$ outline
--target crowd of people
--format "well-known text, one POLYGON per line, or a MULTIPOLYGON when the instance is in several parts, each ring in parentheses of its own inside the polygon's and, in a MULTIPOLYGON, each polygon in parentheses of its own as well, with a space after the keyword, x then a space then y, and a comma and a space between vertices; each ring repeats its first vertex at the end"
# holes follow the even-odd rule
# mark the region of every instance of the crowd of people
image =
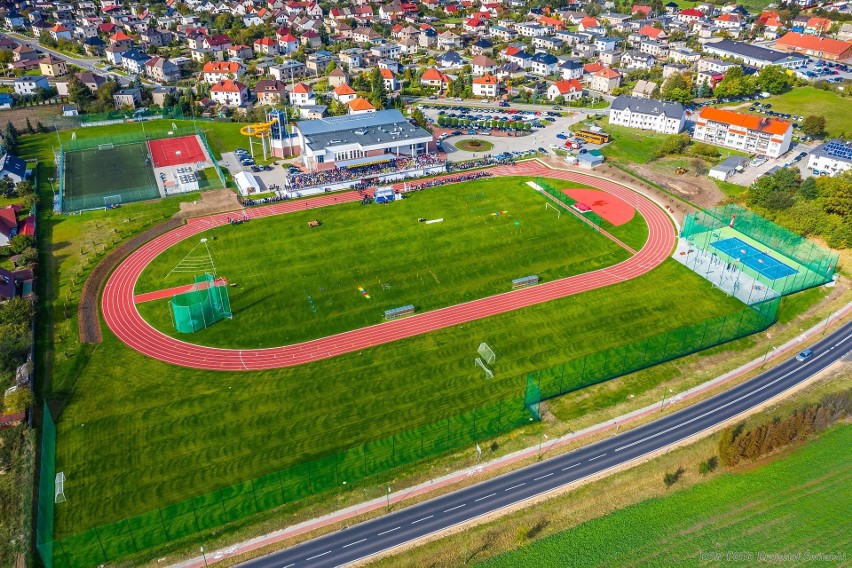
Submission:
POLYGON ((260 199, 242 199, 241 202, 244 207, 249 207, 270 204, 286 200, 289 198, 284 194, 277 194, 274 196, 267 197, 260 199))
POLYGON ((399 157, 388 161, 351 167, 335 168, 323 171, 296 174, 289 177, 287 183, 289 190, 293 190, 360 180, 359 185, 363 184, 365 179, 377 178, 382 175, 428 167, 441 166, 445 165, 445 160, 426 154, 422 154, 415 157, 399 157))
POLYGON ((488 171, 478 171, 467 174, 460 174, 452 176, 446 176, 438 178, 433 178, 407 183, 404 186, 406 191, 416 191, 428 188, 450 184, 474 180, 492 176, 488 171))
POLYGON ((449 163, 447 167, 448 171, 462 171, 481 168, 493 165, 514 163, 514 159, 510 157, 499 159, 489 155, 488 155, 480 159, 470 161, 454 163, 449 163))

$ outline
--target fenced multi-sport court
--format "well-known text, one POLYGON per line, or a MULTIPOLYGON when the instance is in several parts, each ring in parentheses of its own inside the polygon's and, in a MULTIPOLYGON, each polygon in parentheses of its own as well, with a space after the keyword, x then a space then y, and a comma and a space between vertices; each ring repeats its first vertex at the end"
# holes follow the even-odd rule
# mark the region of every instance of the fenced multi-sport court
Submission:
POLYGON ((834 275, 839 255, 777 225, 736 204, 729 205, 690 214, 685 220, 674 258, 711 282, 722 290, 748 304, 753 304, 830 282, 834 275))
POLYGON ((66 213, 113 207, 128 203, 160 198, 171 194, 201 189, 198 179, 206 179, 203 170, 214 171, 214 184, 206 183, 207 187, 222 187, 225 183, 204 135, 193 127, 175 127, 168 130, 149 130, 105 137, 74 139, 62 143, 57 156, 59 187, 58 201, 54 209, 66 213))

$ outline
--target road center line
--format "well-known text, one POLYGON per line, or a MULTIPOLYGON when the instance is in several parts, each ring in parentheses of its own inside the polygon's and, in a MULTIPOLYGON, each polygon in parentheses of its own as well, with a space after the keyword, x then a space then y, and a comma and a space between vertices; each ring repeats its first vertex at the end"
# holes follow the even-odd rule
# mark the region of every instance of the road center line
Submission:
POLYGON ((378 536, 384 535, 397 530, 401 527, 398 526, 394 528, 383 532, 378 533, 378 536))
POLYGON ((553 475, 553 472, 552 472, 545 475, 535 478, 534 477, 534 481, 535 481, 546 478, 553 475))
POLYGON ((456 510, 465 506, 465 504, 462 504, 457 506, 443 511, 445 513, 450 512, 456 510))
POLYGON ((605 456, 607 454, 605 453, 604 453, 588 460, 590 462, 598 459, 605 456))
POLYGON ((562 471, 567 471, 565 470, 571 469, 580 465, 580 463, 579 463, 563 468, 562 471))
POLYGON ((359 540, 348 544, 341 547, 344 548, 345 548, 358 544, 367 540, 366 538, 359 540))
POLYGON ((306 561, 310 561, 310 560, 324 556, 331 553, 331 551, 330 550, 323 553, 307 558, 306 561))
POLYGON ((423 521, 427 520, 434 517, 434 515, 429 515, 429 516, 422 518, 412 522, 411 524, 416 524, 423 521))
POLYGON ((496 493, 493 493, 477 499, 474 501, 477 502, 488 498, 492 496, 496 495, 496 493))
POLYGON ((516 485, 515 485, 506 489, 505 490, 505 491, 509 491, 511 490, 525 485, 525 483, 521 483, 516 485))

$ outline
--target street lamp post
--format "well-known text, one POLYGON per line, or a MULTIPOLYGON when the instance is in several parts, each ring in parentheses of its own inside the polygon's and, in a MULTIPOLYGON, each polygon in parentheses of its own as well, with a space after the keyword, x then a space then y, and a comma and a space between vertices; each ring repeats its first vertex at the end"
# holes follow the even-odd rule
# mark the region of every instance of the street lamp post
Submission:
POLYGON ((767 361, 770 350, 775 351, 777 348, 773 346, 769 345, 764 356, 761 366, 761 368, 765 365, 766 361, 767 361))
MULTIPOLYGON (((660 413, 663 409, 666 396, 666 387, 663 387, 663 392, 661 402, 660 413)), ((669 388, 668 391, 670 393, 674 392, 669 388)))
POLYGON ((390 500, 389 502, 390 488, 389 483, 387 483, 387 489, 386 493, 387 503, 387 512, 389 512, 390 508, 390 500))
POLYGON ((208 566, 206 559, 206 554, 205 554, 203 546, 200 546, 200 550, 203 556, 205 567, 209 567, 208 566))

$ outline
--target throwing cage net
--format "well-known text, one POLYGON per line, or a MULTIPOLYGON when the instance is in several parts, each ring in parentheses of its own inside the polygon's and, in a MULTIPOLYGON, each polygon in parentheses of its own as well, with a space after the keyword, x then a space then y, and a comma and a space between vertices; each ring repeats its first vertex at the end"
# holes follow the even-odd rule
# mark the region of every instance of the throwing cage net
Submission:
POLYGON ((227 285, 216 281, 213 275, 209 274, 195 277, 193 288, 185 293, 176 294, 170 302, 172 317, 176 330, 181 333, 193 333, 206 328, 223 319, 232 317, 227 285))

